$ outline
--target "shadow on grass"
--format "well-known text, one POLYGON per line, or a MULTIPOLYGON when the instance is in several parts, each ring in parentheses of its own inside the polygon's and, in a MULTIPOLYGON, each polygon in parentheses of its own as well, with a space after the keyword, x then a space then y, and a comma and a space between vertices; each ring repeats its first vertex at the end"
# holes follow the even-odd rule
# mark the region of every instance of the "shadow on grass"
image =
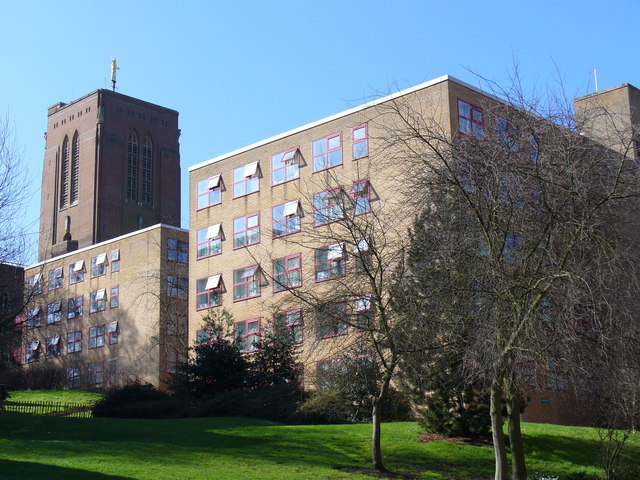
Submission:
POLYGON ((60 467, 47 464, 17 461, 0 460, 0 480, 21 480, 35 478, 64 478, 70 480, 133 480, 129 477, 126 477, 103 474, 84 470, 60 467))

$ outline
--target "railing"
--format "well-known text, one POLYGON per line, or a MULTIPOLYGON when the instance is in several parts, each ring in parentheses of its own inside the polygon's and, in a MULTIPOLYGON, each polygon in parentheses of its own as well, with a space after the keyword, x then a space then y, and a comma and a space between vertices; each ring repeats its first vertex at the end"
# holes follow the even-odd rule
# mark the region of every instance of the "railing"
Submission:
POLYGON ((25 414, 47 416, 62 416, 80 418, 92 418, 92 412, 93 404, 69 403, 44 401, 34 402, 24 402, 4 401, 4 411, 25 414))

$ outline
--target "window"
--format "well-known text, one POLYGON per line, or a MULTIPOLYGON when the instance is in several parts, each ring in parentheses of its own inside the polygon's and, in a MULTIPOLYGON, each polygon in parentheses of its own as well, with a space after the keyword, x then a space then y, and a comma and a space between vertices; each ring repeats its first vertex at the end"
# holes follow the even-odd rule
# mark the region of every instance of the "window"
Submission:
POLYGON ((315 280, 319 282, 339 277, 345 275, 345 255, 343 243, 338 243, 327 247, 321 248, 315 250, 315 280))
POLYGON ((219 341, 220 337, 220 330, 211 328, 205 328, 207 329, 197 330, 196 335, 196 346, 204 345, 208 345, 213 344, 219 341))
POLYGON ((183 364, 186 360, 184 355, 180 353, 175 349, 167 345, 166 354, 166 373, 177 373, 179 365, 183 364))
POLYGON ((181 313, 177 313, 168 317, 166 324, 166 335, 168 336, 179 337, 186 340, 188 329, 188 320, 186 314, 181 313))
POLYGON ((221 224, 219 223, 197 231, 197 258, 200 259, 219 254, 221 253, 222 231, 221 224))
POLYGON ((369 243, 368 239, 359 239, 356 244, 354 248, 354 254, 356 262, 356 271, 362 272, 370 270, 371 266, 371 254, 369 250, 369 243))
POLYGON ((319 390, 326 390, 331 387, 332 379, 336 377, 343 377, 345 374, 345 363, 343 359, 329 359, 327 360, 319 361, 316 365, 316 388, 319 390))
POLYGON ((175 276, 167 276, 167 297, 177 298, 182 300, 186 300, 188 295, 188 280, 189 279, 175 276))
POLYGON ((109 302, 110 308, 115 308, 119 307, 119 286, 112 286, 110 290, 110 297, 109 302))
POLYGON ((25 359, 26 363, 30 363, 38 361, 40 356, 40 342, 38 341, 27 342, 26 346, 25 359))
POLYGON ((459 131, 464 134, 471 135, 481 139, 484 138, 484 122, 482 109, 472 105, 462 100, 458 99, 459 131))
POLYGON ((342 163, 342 141, 341 134, 335 134, 312 142, 313 164, 313 171, 316 172, 343 164, 342 163))
POLYGON ((58 267, 48 272, 48 290, 52 290, 60 288, 63 286, 63 267, 58 267))
POLYGON ((33 295, 42 293, 42 274, 38 273, 38 274, 28 278, 29 293, 33 295))
POLYGON ((67 353, 69 354, 83 351, 82 350, 82 333, 81 329, 76 331, 68 332, 67 335, 67 353))
POLYGON ((91 279, 99 276, 105 275, 106 269, 106 255, 107 254, 103 253, 96 256, 92 257, 91 262, 91 279))
POLYGON ((60 340, 60 336, 54 336, 46 340, 46 358, 56 357, 61 355, 60 340))
POLYGON ((149 135, 146 135, 144 141, 142 153, 141 198, 142 204, 146 206, 151 206, 153 202, 153 193, 152 189, 153 183, 153 148, 152 141, 149 135))
POLYGON ((216 307, 220 305, 221 301, 221 296, 223 285, 221 275, 214 275, 209 277, 197 280, 196 309, 200 310, 212 307, 216 307))
POLYGON ((272 185, 280 184, 295 179, 299 178, 300 156, 299 148, 298 147, 276 154, 271 157, 272 185))
POLYGON ((84 260, 79 260, 69 266, 69 285, 79 283, 84 281, 84 275, 85 271, 84 260))
POLYGON ((102 363, 92 363, 88 365, 88 384, 90 385, 97 386, 102 384, 104 379, 103 376, 103 367, 102 363))
POLYGON ((110 255, 111 265, 111 272, 114 273, 119 271, 120 269, 120 251, 121 250, 117 249, 112 251, 110 255))
POLYGON ((519 152, 519 144, 517 140, 518 134, 518 129, 505 119, 498 117, 496 123, 497 138, 500 145, 505 151, 514 152, 519 152))
POLYGON ((235 169, 233 175, 233 197, 235 198, 250 194, 259 191, 259 181, 260 171, 259 162, 256 161, 235 169))
POLYGON ((221 196, 222 182, 221 175, 219 174, 197 182, 197 209, 201 209, 221 203, 221 196))
POLYGON ((295 200, 281 205, 276 206, 272 208, 272 233, 273 237, 277 237, 301 231, 301 215, 300 200, 295 200))
POLYGON ((128 142, 127 163, 127 201, 133 202, 137 202, 138 196, 138 139, 135 132, 131 132, 128 142))
POLYGON ((106 307, 106 289, 101 289, 90 293, 90 313, 94 313, 104 311, 106 307))
POLYGON ((249 352, 257 350, 260 342, 260 319, 259 318, 234 323, 234 336, 241 352, 249 352))
POLYGON ((371 209, 370 204, 370 184, 368 180, 361 180, 354 183, 352 187, 351 192, 353 197, 354 205, 354 214, 359 215, 365 213, 370 212, 371 209))
POLYGON ((105 332, 105 325, 97 325, 99 326, 90 327, 89 332, 89 347, 90 349, 103 347, 105 344, 105 340, 104 336, 105 332))
POLYGON ((64 137, 62 148, 61 163, 61 167, 60 171, 61 175, 60 190, 60 209, 68 207, 69 191, 69 141, 67 136, 64 137))
POLYGON ((250 245, 259 243, 259 213, 252 214, 234 219, 233 226, 234 224, 234 248, 239 248, 250 245))
POLYGON ((167 241, 167 256, 168 260, 172 261, 176 261, 182 263, 188 263, 188 243, 169 238, 167 241))
POLYGON ((118 321, 113 321, 108 324, 108 333, 109 343, 110 345, 117 344, 119 335, 118 321))
POLYGON ((259 276, 260 274, 258 265, 234 270, 233 276, 234 288, 233 286, 234 296, 234 301, 238 301, 260 296, 260 280, 259 276))
POLYGON ((364 124, 354 127, 352 130, 352 158, 354 160, 368 156, 368 124, 364 124))
POLYGON ((73 139, 72 148, 71 170, 70 187, 70 201, 71 205, 77 204, 78 198, 79 170, 79 137, 78 132, 75 132, 73 139))
POLYGON ((279 313, 274 316, 274 325, 276 333, 281 340, 290 343, 301 343, 303 340, 303 318, 301 310, 294 310, 289 312, 279 313))
POLYGON ((66 373, 67 379, 66 384, 66 388, 71 389, 77 389, 81 387, 81 380, 80 369, 71 367, 66 369, 66 373))
POLYGON ((343 218, 343 200, 342 195, 343 193, 341 189, 334 189, 336 190, 327 191, 315 194, 313 199, 314 209, 314 225, 318 226, 339 220, 343 218))
POLYGON ((73 297, 68 299, 67 319, 71 319, 81 317, 83 313, 83 296, 79 296, 77 297, 73 297))
POLYGON ((273 291, 277 292, 292 288, 298 287, 302 285, 302 277, 301 254, 296 254, 291 256, 281 258, 273 260, 273 277, 274 281, 273 286, 273 291))
POLYGON ((29 309, 27 313, 27 318, 26 325, 28 329, 37 328, 41 326, 42 315, 42 311, 40 307, 34 307, 36 308, 29 309))
POLYGON ((333 337, 347 334, 347 325, 345 321, 346 317, 346 309, 347 307, 345 303, 336 303, 323 306, 316 311, 317 323, 316 337, 319 339, 333 337))
POLYGON ((60 322, 61 318, 61 302, 59 301, 47 305, 47 312, 46 323, 51 324, 60 322))
POLYGON ((370 295, 366 295, 356 300, 355 305, 356 322, 358 329, 362 330, 366 330, 372 327, 372 323, 374 315, 374 306, 370 295))

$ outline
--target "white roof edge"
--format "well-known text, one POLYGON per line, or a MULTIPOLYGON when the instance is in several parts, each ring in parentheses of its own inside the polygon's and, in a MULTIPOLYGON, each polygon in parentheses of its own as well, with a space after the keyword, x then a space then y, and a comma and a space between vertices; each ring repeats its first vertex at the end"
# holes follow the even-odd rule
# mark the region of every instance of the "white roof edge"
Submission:
POLYGON ((165 224, 160 223, 138 230, 95 244, 70 252, 24 267, 25 270, 44 265, 53 262, 58 261, 64 258, 96 248, 108 245, 108 244, 112 243, 159 228, 165 228, 188 233, 189 230, 165 224))
POLYGON ((492 96, 478 88, 449 75, 444 75, 437 78, 374 100, 361 105, 305 125, 293 129, 249 145, 221 155, 192 166, 187 169, 190 172, 239 154, 297 133, 340 118, 393 99, 403 96, 448 80, 456 83, 485 95, 492 96))

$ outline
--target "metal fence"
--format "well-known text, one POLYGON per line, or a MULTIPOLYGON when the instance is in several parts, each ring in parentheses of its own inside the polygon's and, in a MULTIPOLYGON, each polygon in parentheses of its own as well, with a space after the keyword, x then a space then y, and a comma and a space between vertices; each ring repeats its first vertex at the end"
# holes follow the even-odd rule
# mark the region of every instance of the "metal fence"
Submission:
POLYGON ((24 402, 4 401, 4 411, 25 414, 47 416, 60 416, 80 418, 92 418, 92 412, 93 404, 70 403, 42 401, 38 402, 24 402))

